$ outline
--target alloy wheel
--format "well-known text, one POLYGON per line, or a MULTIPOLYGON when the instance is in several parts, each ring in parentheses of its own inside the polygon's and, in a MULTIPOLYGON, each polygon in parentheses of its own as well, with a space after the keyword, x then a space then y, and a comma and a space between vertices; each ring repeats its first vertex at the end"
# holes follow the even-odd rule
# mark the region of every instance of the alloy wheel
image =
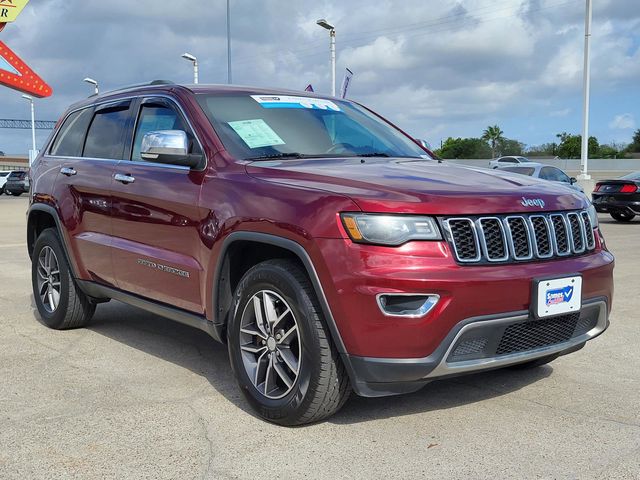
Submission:
POLYGON ((269 290, 261 290, 253 295, 246 303, 241 319, 239 340, 243 364, 249 378, 258 392, 270 399, 278 399, 287 395, 293 388, 298 378, 300 370, 302 344, 296 318, 290 306, 279 294, 269 290))
POLYGON ((58 260, 55 253, 52 248, 48 246, 44 246, 41 250, 38 259, 37 273, 38 275, 37 281, 38 291, 42 304, 47 312, 52 313, 56 310, 59 304, 61 295, 61 291, 60 272, 58 260))

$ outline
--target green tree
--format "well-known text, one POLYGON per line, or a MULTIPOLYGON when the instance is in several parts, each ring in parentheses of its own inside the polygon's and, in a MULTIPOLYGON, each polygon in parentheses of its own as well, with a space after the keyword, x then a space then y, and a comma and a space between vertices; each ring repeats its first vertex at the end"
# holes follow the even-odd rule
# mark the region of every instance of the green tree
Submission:
MULTIPOLYGON (((560 140, 560 143, 557 150, 557 154, 562 158, 572 159, 573 158, 581 158, 581 145, 582 139, 581 135, 574 135, 563 132, 556 135, 560 140)), ((589 158, 597 157, 599 152, 599 144, 597 138, 593 136, 590 136, 588 142, 588 154, 589 158)))
POLYGON ((487 158, 491 154, 491 150, 485 141, 479 138, 454 138, 450 137, 444 141, 442 148, 435 152, 439 157, 446 159, 465 159, 487 158))
POLYGON ((497 124, 493 126, 489 126, 483 131, 482 140, 488 141, 491 147, 491 152, 492 158, 496 158, 495 157, 496 148, 501 141, 506 140, 503 136, 503 132, 497 124))
POLYGON ((513 139, 504 138, 500 140, 497 146, 497 150, 499 153, 499 155, 514 155, 519 156, 523 155, 525 144, 513 139))
POLYGON ((558 155, 557 150, 558 152, 558 144, 554 142, 550 143, 547 143, 536 146, 532 146, 527 150, 526 155, 530 157, 539 156, 550 156, 554 157, 558 155))
POLYGON ((627 151, 629 152, 636 153, 640 153, 640 129, 637 129, 633 135, 631 144, 627 147, 627 151))

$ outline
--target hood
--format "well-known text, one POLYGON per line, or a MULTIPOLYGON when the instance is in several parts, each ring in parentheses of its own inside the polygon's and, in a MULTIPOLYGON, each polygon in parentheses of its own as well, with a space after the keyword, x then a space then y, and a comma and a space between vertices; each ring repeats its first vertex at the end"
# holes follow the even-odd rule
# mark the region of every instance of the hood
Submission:
POLYGON ((347 158, 314 159, 263 161, 249 163, 246 167, 248 174, 266 181, 321 190, 350 197, 364 211, 432 214, 436 215, 491 214, 564 210, 585 208, 590 204, 584 195, 554 183, 514 173, 443 163, 431 160, 392 158, 347 158))

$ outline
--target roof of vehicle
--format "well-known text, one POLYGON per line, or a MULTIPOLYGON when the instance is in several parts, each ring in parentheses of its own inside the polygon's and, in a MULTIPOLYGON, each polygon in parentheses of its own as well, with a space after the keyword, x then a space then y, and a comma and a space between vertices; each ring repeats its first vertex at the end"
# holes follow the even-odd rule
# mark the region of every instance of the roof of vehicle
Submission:
POLYGON ((107 100, 113 97, 125 96, 125 94, 132 94, 154 92, 168 92, 180 89, 188 91, 197 94, 232 94, 263 95, 288 95, 304 97, 342 100, 337 98, 313 92, 283 89, 251 86, 220 84, 178 84, 167 81, 155 81, 150 83, 129 86, 114 90, 104 92, 81 100, 70 106, 73 109, 98 103, 103 100, 107 100))
POLYGON ((504 158, 508 158, 523 159, 528 160, 527 158, 519 155, 506 155, 499 157, 495 160, 499 160, 504 158))

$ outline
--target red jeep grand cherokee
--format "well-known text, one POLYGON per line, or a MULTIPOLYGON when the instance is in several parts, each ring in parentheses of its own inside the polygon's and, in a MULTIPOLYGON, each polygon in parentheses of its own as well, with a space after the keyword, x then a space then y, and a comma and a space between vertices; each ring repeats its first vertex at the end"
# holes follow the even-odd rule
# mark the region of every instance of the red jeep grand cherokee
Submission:
POLYGON ((559 186, 520 175, 444 164, 383 118, 354 102, 304 93, 229 86, 180 86, 163 81, 92 97, 69 108, 49 142, 33 166, 27 231, 34 293, 39 314, 48 327, 62 329, 87 325, 98 303, 116 299, 196 327, 228 345, 231 364, 243 393, 261 417, 286 426, 317 421, 337 412, 352 391, 364 396, 383 396, 415 391, 433 379, 507 366, 534 367, 576 350, 607 329, 612 298, 614 258, 606 249, 593 208, 584 196, 559 186))

